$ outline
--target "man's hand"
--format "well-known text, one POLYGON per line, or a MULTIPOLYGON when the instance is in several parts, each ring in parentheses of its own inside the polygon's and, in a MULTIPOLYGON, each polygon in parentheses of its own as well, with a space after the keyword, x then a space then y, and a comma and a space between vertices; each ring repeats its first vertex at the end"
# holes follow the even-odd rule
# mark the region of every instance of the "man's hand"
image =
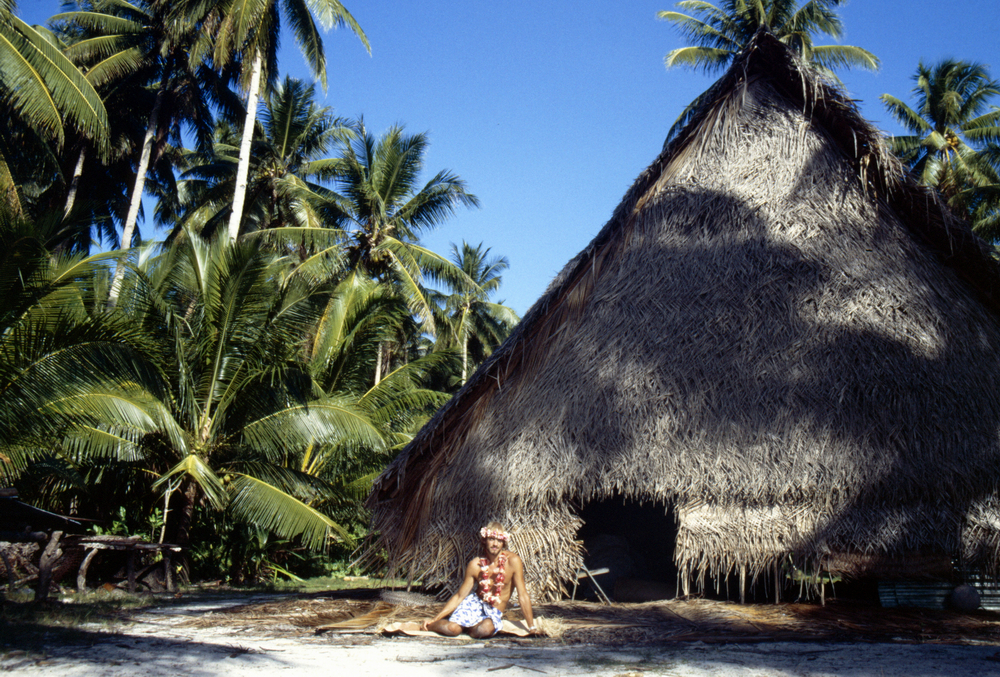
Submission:
POLYGON ((430 631, 428 627, 428 626, 431 621, 426 619, 421 623, 420 627, 420 631, 430 631))

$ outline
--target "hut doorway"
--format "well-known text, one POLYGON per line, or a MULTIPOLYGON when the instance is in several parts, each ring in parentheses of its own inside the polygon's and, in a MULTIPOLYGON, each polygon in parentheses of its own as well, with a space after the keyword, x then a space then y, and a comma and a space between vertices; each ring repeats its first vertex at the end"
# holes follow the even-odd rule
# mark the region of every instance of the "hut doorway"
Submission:
MULTIPOLYGON (((614 600, 620 602, 639 602, 674 598, 677 594, 677 569, 674 563, 674 549, 678 532, 674 507, 662 503, 644 502, 616 495, 603 500, 591 501, 577 512, 584 523, 577 535, 585 550, 585 565, 592 570, 607 568, 608 572, 595 577, 603 590, 614 600)), ((578 596, 596 597, 596 593, 587 582, 582 582, 578 596)))

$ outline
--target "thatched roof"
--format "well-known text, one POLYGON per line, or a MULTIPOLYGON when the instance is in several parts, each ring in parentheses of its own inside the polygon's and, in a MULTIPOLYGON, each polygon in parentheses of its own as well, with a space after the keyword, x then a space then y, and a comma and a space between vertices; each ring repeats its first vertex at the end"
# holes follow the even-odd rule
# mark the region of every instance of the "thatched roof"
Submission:
POLYGON ((708 102, 632 186, 606 226, 561 272, 506 342, 383 473, 369 498, 377 540, 394 574, 451 584, 475 546, 475 529, 490 519, 501 519, 515 534, 513 547, 526 559, 529 585, 541 599, 557 596, 581 560, 578 508, 587 502, 616 495, 671 505, 679 522, 674 560, 689 583, 740 572, 753 577, 789 559, 850 574, 906 574, 957 552, 978 563, 997 562, 1000 522, 993 507, 1000 470, 1000 277, 988 248, 929 191, 916 186, 846 95, 807 69, 771 35, 762 32, 709 92, 708 102))

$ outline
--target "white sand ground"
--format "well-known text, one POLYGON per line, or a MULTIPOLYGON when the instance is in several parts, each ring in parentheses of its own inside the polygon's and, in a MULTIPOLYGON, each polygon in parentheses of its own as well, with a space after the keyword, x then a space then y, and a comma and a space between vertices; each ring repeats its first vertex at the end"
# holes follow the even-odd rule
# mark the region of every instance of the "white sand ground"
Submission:
POLYGON ((511 641, 502 639, 481 642, 361 635, 314 634, 307 630, 292 636, 286 631, 274 637, 258 631, 251 633, 230 627, 193 628, 182 623, 213 609, 202 603, 141 613, 130 623, 114 628, 91 628, 72 644, 52 645, 42 653, 8 650, 0 659, 0 672, 51 677, 165 675, 176 677, 271 675, 342 677, 368 676, 421 677, 494 673, 499 677, 550 675, 596 675, 611 677, 724 675, 730 677, 784 676, 809 677, 836 675, 844 676, 915 677, 946 675, 1000 675, 1000 646, 987 645, 787 643, 731 644, 690 643, 626 649, 584 645, 537 646, 530 640, 511 641))

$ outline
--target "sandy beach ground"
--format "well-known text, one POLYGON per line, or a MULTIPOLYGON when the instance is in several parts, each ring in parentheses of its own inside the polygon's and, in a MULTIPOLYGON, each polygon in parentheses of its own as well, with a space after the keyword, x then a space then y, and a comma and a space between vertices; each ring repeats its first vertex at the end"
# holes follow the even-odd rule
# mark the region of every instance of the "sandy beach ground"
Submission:
POLYGON ((140 612, 121 624, 80 628, 70 633, 57 633, 24 650, 8 644, 0 656, 0 671, 48 677, 162 675, 181 677, 287 674, 297 677, 384 676, 413 677, 491 673, 503 677, 526 675, 679 676, 726 675, 731 677, 853 675, 915 677, 945 675, 1000 675, 1000 645, 984 644, 783 642, 722 644, 699 642, 664 643, 631 648, 520 639, 497 638, 485 642, 357 634, 316 633, 305 629, 274 628, 273 632, 229 626, 191 627, 191 620, 222 609, 234 602, 199 602, 140 612))

